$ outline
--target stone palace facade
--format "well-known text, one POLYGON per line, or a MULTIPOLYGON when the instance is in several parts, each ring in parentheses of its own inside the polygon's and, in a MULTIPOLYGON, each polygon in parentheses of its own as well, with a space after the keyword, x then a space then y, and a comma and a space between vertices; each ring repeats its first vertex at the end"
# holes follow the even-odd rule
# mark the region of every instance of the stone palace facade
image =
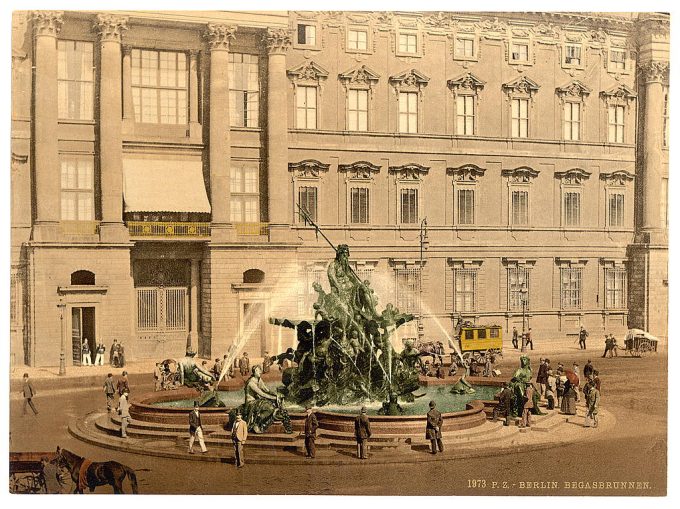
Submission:
POLYGON ((669 17, 663 14, 419 13, 365 12, 113 12, 38 11, 14 13, 12 50, 11 269, 11 352, 14 365, 56 366, 63 351, 67 365, 80 363, 80 343, 123 341, 128 359, 178 357, 188 345, 209 359, 221 356, 232 342, 241 342, 252 357, 278 352, 293 343, 292 331, 269 325, 269 316, 310 318, 316 280, 327 288, 324 270, 334 251, 297 212, 302 206, 334 244, 348 243, 356 272, 376 290, 382 308, 388 301, 422 318, 401 329, 400 336, 442 340, 458 316, 483 324, 532 327, 536 342, 563 337, 584 325, 598 347, 606 331, 620 334, 628 327, 641 327, 660 337, 667 337, 667 238, 669 17))

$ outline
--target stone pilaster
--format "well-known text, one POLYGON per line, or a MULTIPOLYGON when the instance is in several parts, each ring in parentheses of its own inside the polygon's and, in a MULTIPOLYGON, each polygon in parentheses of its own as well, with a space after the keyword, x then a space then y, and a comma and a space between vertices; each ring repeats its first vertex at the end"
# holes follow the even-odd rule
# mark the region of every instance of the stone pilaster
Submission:
POLYGON ((289 31, 284 29, 269 29, 262 40, 268 51, 268 85, 267 108, 267 174, 270 233, 271 241, 288 240, 293 211, 291 205, 291 187, 288 177, 288 116, 286 62, 286 52, 291 43, 291 36, 289 31))
POLYGON ((58 66, 57 37, 63 22, 63 13, 59 11, 37 11, 32 13, 32 23, 35 47, 34 102, 34 153, 35 175, 36 219, 33 234, 34 240, 56 240, 58 222, 60 218, 60 168, 57 136, 58 124, 58 103, 57 76, 58 66))
POLYGON ((132 95, 132 78, 131 59, 132 47, 128 45, 122 45, 122 85, 123 107, 123 115, 122 113, 124 131, 128 133, 133 131, 135 122, 133 98, 132 95))
POLYGON ((189 134, 191 138, 197 138, 201 136, 201 126, 199 122, 199 58, 200 52, 196 50, 191 50, 189 53, 189 134))
POLYGON ((215 242, 227 241, 233 238, 233 229, 230 216, 230 181, 231 159, 230 131, 229 90, 228 74, 229 50, 230 43, 234 38, 236 27, 217 24, 208 24, 205 36, 208 42, 210 51, 209 151, 210 171, 210 188, 212 215, 211 240, 215 242))
POLYGON ((127 28, 127 18, 111 14, 98 14, 93 29, 98 33, 100 51, 98 148, 101 186, 102 220, 100 231, 100 240, 109 242, 126 241, 129 237, 123 222, 123 185, 122 162, 122 101, 121 50, 122 34, 127 28))

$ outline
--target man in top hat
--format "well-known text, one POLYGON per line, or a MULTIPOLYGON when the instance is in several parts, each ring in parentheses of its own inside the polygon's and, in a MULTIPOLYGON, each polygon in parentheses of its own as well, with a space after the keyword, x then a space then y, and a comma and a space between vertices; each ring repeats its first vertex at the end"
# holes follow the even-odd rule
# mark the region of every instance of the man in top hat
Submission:
POLYGON ((315 447, 316 431, 318 427, 318 421, 311 405, 306 406, 305 432, 304 430, 305 438, 305 449, 307 458, 315 458, 315 447))
POLYGON ((194 409, 189 415, 189 429, 190 435, 188 452, 193 455, 193 447, 195 439, 198 439, 201 450, 202 453, 206 453, 207 449, 205 445, 202 430, 201 416, 199 410, 199 405, 198 401, 194 401, 194 409))
POLYGON ((579 348, 582 349, 586 349, 586 340, 589 334, 586 329, 582 326, 581 325, 579 332, 579 348))
POLYGON ((362 406, 360 414, 355 420, 355 436, 357 443, 357 457, 360 459, 367 459, 367 441, 371 434, 370 423, 365 406, 362 406))
POLYGON ((235 463, 238 469, 244 466, 243 446, 246 442, 248 433, 247 424, 242 418, 240 411, 237 411, 236 417, 232 429, 231 436, 233 443, 235 455, 235 463))
POLYGON ((427 414, 426 435, 426 439, 430 440, 431 444, 431 454, 436 454, 438 449, 440 453, 444 451, 442 439, 441 428, 443 424, 442 414, 436 409, 436 404, 434 401, 430 401, 429 406, 430 410, 427 414))

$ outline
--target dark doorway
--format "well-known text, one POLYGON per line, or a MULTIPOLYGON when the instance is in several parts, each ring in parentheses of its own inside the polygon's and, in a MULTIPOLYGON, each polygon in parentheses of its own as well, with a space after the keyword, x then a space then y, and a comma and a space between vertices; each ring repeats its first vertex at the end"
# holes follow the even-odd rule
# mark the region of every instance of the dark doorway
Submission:
POLYGON ((87 339, 91 354, 91 360, 94 361, 96 349, 95 324, 95 307, 72 307, 72 356, 74 365, 82 365, 82 343, 87 339))

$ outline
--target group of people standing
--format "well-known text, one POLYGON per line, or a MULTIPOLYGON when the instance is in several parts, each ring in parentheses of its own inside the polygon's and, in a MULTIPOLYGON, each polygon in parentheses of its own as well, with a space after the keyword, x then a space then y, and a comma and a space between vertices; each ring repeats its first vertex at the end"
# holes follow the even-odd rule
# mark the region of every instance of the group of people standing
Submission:
MULTIPOLYGON (((106 347, 103 342, 98 343, 95 350, 95 355, 96 353, 94 364, 92 362, 92 353, 90 347, 89 340, 85 337, 82 342, 81 351, 82 355, 81 360, 83 366, 90 366, 95 365, 103 366, 106 347)), ((109 363, 113 368, 122 368, 125 364, 125 355, 123 345, 114 339, 110 352, 109 363)))
POLYGON ((514 349, 520 348, 520 338, 521 340, 521 352, 525 352, 529 347, 532 351, 534 349, 532 333, 532 329, 530 326, 527 331, 524 331, 520 334, 517 329, 517 328, 513 326, 512 337, 512 344, 514 349))
POLYGON ((109 414, 115 411, 119 416, 121 420, 121 438, 127 438, 127 429, 131 419, 129 411, 130 406, 129 401, 130 385, 127 371, 123 371, 121 376, 118 380, 114 380, 112 373, 108 373, 103 385, 104 392, 106 398, 107 410, 109 414), (115 395, 118 394, 118 404, 115 406, 115 395))

